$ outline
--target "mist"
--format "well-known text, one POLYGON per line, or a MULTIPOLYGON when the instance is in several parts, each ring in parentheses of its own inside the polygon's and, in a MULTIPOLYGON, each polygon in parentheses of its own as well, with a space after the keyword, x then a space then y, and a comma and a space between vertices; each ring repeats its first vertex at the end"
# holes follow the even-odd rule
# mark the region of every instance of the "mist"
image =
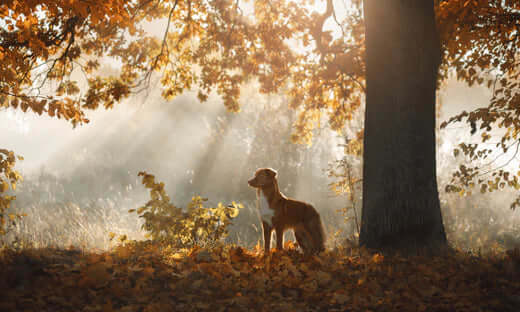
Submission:
MULTIPOLYGON (((323 121, 321 129, 316 130, 312 146, 297 145, 290 141, 291 127, 297 113, 287 108, 288 99, 283 95, 260 95, 254 82, 242 88, 241 113, 227 112, 219 96, 213 93, 207 102, 201 103, 193 92, 187 92, 170 102, 161 98, 158 84, 111 109, 88 112, 91 122, 74 128, 65 121, 7 109, 0 114, 0 139, 5 147, 24 157, 16 166, 25 179, 17 189, 13 210, 28 213, 5 238, 8 242, 41 246, 75 246, 105 249, 110 247, 109 233, 124 234, 133 239, 144 239, 141 219, 127 212, 144 204, 149 196, 137 175, 141 170, 153 174, 163 183, 175 206, 185 207, 196 194, 208 199, 208 204, 239 202, 245 206, 234 221, 227 241, 251 247, 261 240, 261 227, 255 211, 255 192, 246 183, 258 167, 271 167, 278 170, 280 188, 286 195, 313 203, 322 216, 326 228, 329 246, 340 244, 344 239, 356 237, 356 225, 352 218, 361 216, 361 188, 356 189, 355 203, 349 202, 346 196, 337 196, 328 185, 335 180, 328 177, 327 167, 335 165, 336 160, 346 157, 356 175, 361 178, 362 161, 360 157, 345 155, 339 145, 344 139, 337 133, 330 131, 323 121), (353 215, 352 206, 358 210, 353 215)), ((446 193, 444 189, 455 169, 468 160, 453 157, 453 149, 461 142, 479 142, 479 135, 471 136, 468 124, 458 123, 437 131, 438 145, 437 162, 438 182, 444 221, 450 242, 464 249, 487 248, 496 243, 513 244, 519 240, 518 213, 508 208, 515 197, 513 190, 481 195, 477 192, 463 195, 446 193)), ((470 110, 487 105, 490 97, 489 89, 468 86, 451 79, 439 92, 439 107, 438 124, 462 110, 470 110)), ((346 126, 345 133, 351 135, 362 127, 362 112, 358 112, 354 121, 346 126)))
MULTIPOLYGON (((448 239, 452 245, 463 250, 486 251, 496 249, 501 250, 515 248, 520 244, 520 217, 518 211, 510 209, 510 205, 518 196, 518 192, 511 188, 482 194, 477 186, 463 194, 447 193, 445 188, 450 182, 455 171, 460 165, 478 166, 489 173, 481 177, 488 178, 498 169, 517 171, 519 163, 512 150, 505 154, 495 147, 496 143, 502 137, 504 129, 493 129, 490 140, 482 144, 479 130, 472 135, 469 123, 462 122, 448 125, 444 130, 437 127, 437 177, 442 213, 448 239), (471 161, 462 155, 455 157, 453 150, 462 142, 476 144, 495 150, 486 160, 471 161)), ((481 86, 470 87, 452 77, 441 90, 438 95, 438 124, 463 111, 472 111, 478 108, 487 107, 492 96, 491 90, 481 86)))
POLYGON ((288 110, 285 96, 259 94, 252 84, 242 89, 242 112, 228 113, 219 97, 213 94, 206 103, 199 102, 193 92, 189 92, 169 102, 160 97, 160 90, 152 89, 118 105, 114 109, 89 112, 90 123, 73 128, 65 121, 4 109, 0 117, 3 130, 0 135, 3 146, 25 157, 16 167, 25 179, 17 189, 13 210, 28 213, 6 237, 7 241, 30 243, 39 246, 77 246, 104 249, 110 247, 109 232, 124 234, 131 238, 144 239, 144 233, 140 228, 141 220, 127 211, 143 205, 148 199, 148 192, 141 184, 137 174, 142 171, 154 174, 157 180, 165 183, 167 192, 176 206, 185 207, 196 194, 208 198, 208 204, 239 202, 245 204, 231 230, 230 241, 253 246, 260 238, 260 224, 255 212, 255 191, 247 186, 247 181, 258 167, 271 167, 278 170, 280 187, 288 196, 312 202, 323 213, 326 224, 335 224, 337 211, 346 201, 335 196, 328 186, 326 170, 328 164, 339 157, 341 137, 325 128, 318 130, 313 146, 296 145, 290 142, 291 124, 296 116, 294 111, 288 110))

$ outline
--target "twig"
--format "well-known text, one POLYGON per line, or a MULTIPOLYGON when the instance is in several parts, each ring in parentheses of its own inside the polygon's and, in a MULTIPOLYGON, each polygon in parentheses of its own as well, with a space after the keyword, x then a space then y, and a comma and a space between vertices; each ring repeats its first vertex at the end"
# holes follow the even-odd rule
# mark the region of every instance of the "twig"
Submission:
POLYGON ((166 47, 167 52, 169 53, 168 45, 167 41, 167 37, 169 33, 169 29, 171 22, 172 17, 178 3, 178 0, 176 0, 173 6, 170 10, 167 22, 166 28, 164 33, 160 51, 158 55, 156 55, 154 59, 153 64, 149 69, 145 75, 134 87, 136 87, 141 84, 141 82, 145 81, 147 86, 150 82, 150 78, 153 71, 156 67, 158 63, 159 59, 163 54, 166 47))
MULTIPOLYGON (((508 165, 512 160, 516 158, 516 156, 518 153, 520 145, 520 141, 516 141, 516 149, 514 154, 513 155, 507 162, 500 166, 492 169, 483 173, 476 175, 476 177, 480 177, 488 174, 504 167, 508 165)), ((502 155, 504 155, 503 153, 502 155)))

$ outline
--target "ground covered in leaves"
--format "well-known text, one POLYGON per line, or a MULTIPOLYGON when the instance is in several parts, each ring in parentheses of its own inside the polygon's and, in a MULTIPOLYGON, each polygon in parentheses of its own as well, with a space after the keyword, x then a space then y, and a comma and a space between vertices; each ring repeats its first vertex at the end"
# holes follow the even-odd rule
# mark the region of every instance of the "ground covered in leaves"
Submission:
POLYGON ((110 252, 87 252, 75 250, 38 249, 17 251, 5 250, 0 255, 0 311, 147 311, 420 311, 520 311, 520 254, 518 250, 489 256, 473 256, 466 253, 456 253, 435 257, 404 257, 373 254, 356 249, 327 251, 317 256, 305 257, 293 248, 264 257, 258 250, 246 250, 240 247, 224 246, 208 249, 197 248, 183 252, 176 252, 147 243, 121 245, 110 252))

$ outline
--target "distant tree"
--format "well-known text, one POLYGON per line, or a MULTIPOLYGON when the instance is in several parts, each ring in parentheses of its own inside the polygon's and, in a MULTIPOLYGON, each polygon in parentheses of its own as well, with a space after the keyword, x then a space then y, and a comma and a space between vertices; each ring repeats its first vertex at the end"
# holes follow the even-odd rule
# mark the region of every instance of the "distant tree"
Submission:
MULTIPOLYGON (((190 183, 192 189, 211 197, 227 197, 235 199, 250 199, 255 197, 255 193, 244 181, 248 180, 257 168, 268 166, 274 168, 280 172, 282 190, 294 195, 298 177, 309 184, 312 179, 302 179, 302 176, 313 171, 322 172, 326 160, 319 163, 317 159, 308 159, 326 153, 330 159, 330 147, 316 140, 311 146, 291 144, 292 126, 295 118, 294 113, 286 104, 287 97, 283 94, 271 95, 264 97, 257 94, 253 87, 249 86, 252 90, 246 94, 247 102, 239 114, 224 113, 218 116, 210 127, 210 141, 200 148, 201 159, 193 168, 194 173, 190 183), (214 181, 223 179, 227 181, 225 186, 214 181), (225 159, 226 163, 221 162, 225 159)), ((317 138, 325 137, 318 134, 317 138)))

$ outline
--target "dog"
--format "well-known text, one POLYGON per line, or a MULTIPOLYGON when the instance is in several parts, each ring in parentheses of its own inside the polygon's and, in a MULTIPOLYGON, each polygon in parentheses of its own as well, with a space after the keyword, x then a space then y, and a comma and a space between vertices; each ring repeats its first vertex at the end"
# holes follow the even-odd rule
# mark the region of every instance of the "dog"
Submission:
POLYGON ((264 248, 266 255, 270 250, 271 234, 274 229, 276 236, 276 245, 277 249, 283 249, 283 235, 285 230, 293 229, 298 244, 306 255, 320 252, 324 250, 325 237, 322 222, 319 214, 313 206, 307 203, 288 198, 280 192, 277 179, 277 173, 274 169, 268 168, 259 168, 248 182, 249 186, 257 189, 257 206, 263 226, 264 244, 264 248))

